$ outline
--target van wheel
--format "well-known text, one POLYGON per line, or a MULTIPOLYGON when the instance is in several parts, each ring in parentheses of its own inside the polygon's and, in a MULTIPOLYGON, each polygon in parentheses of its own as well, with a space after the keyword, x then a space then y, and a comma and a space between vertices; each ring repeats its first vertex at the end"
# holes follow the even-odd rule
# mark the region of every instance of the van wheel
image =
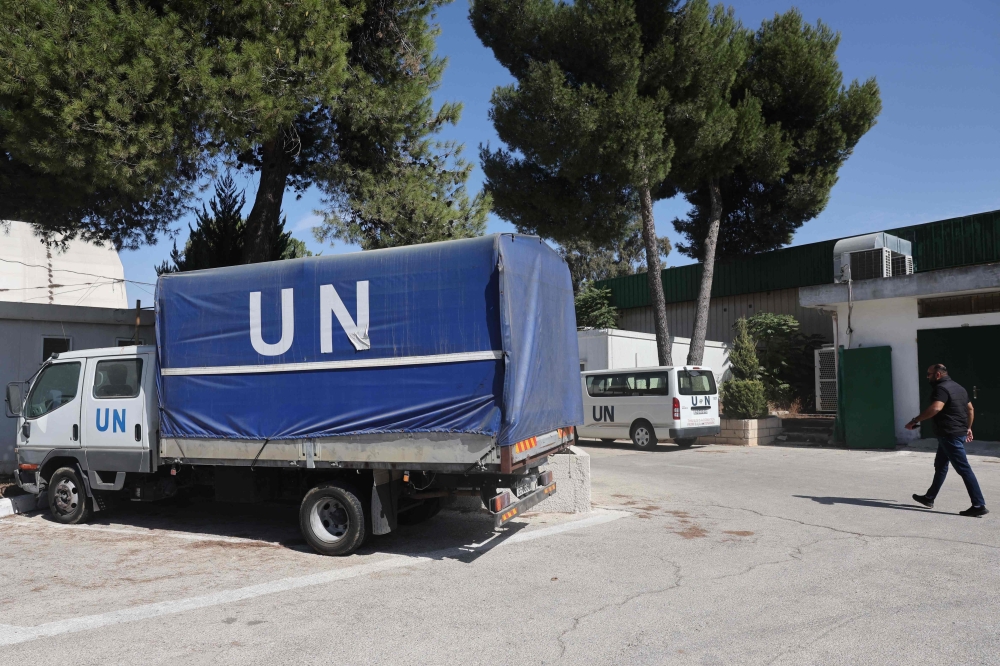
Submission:
POLYGON ((76 524, 84 522, 89 518, 91 511, 85 488, 76 470, 70 467, 64 467, 56 470, 49 480, 48 489, 48 499, 51 515, 55 521, 65 524, 76 524))
POLYGON ((365 513, 362 503, 352 486, 340 480, 322 484, 310 490, 306 495, 300 507, 300 528, 305 539, 316 552, 325 555, 348 555, 364 542, 368 528, 365 521, 365 513))
POLYGON ((692 446, 697 440, 697 438, 680 438, 674 440, 675 444, 681 448, 688 448, 692 446))
POLYGON ((656 446, 657 441, 654 429, 648 421, 642 420, 638 420, 632 426, 630 433, 630 437, 633 443, 637 448, 644 449, 650 449, 656 446))

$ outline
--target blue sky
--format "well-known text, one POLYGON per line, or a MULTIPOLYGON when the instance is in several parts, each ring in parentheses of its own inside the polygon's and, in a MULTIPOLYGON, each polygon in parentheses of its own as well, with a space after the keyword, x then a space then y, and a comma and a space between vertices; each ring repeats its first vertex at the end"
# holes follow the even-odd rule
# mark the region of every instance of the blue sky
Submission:
MULTIPOLYGON (((809 22, 821 19, 843 35, 838 54, 845 81, 876 76, 882 92, 883 110, 876 126, 862 140, 842 170, 826 210, 800 230, 793 241, 798 244, 986 211, 1000 209, 1000 3, 995 0, 956 0, 946 3, 917 0, 799 0, 745 0, 732 4, 743 24, 754 27, 776 14, 797 6, 809 22)), ((442 31, 437 50, 450 60, 435 101, 462 101, 464 108, 461 121, 442 136, 466 144, 465 156, 477 166, 469 181, 470 193, 480 190, 482 179, 477 156, 480 143, 499 143, 488 117, 490 96, 495 86, 509 84, 512 79, 475 36, 467 19, 468 0, 460 0, 439 10, 437 19, 442 31)), ((310 229, 316 221, 313 211, 322 204, 312 191, 298 201, 286 194, 284 209, 296 237, 306 241, 311 250, 331 254, 358 250, 348 245, 321 246, 313 238, 310 229)), ((172 243, 165 240, 158 245, 121 253, 126 279, 155 283, 154 267, 167 257, 172 243)), ((655 211, 659 233, 677 239, 670 222, 688 208, 682 199, 657 202, 655 211)), ((151 286, 128 285, 129 300, 152 304, 151 286)), ((493 216, 488 231, 512 231, 512 226, 493 216)), ((689 263, 687 258, 675 252, 667 260, 668 266, 689 263)), ((187 219, 178 225, 180 246, 187 237, 187 219)), ((247 198, 252 202, 256 181, 247 181, 247 198)))

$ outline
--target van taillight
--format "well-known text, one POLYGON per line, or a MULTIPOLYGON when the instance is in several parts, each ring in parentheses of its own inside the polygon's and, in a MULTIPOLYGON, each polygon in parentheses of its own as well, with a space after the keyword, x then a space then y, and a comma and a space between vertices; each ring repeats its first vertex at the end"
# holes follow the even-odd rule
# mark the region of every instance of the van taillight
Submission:
POLYGON ((680 415, 680 404, 679 399, 675 397, 673 400, 673 405, 672 409, 673 411, 673 418, 675 421, 680 420, 681 416, 680 415))

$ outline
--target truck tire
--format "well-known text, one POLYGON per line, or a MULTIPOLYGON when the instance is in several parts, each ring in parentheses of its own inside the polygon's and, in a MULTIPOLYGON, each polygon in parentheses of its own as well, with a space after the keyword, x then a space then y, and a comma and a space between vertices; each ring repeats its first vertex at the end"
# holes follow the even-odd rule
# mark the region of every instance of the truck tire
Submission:
POLYGON ((697 438, 680 438, 674 440, 676 445, 681 448, 688 448, 692 446, 696 442, 697 438))
POLYGON ((324 555, 346 555, 351 553, 364 542, 369 528, 365 519, 367 515, 354 487, 338 479, 315 487, 306 494, 300 506, 300 529, 308 544, 317 552, 324 555))
POLYGON ((404 526, 415 525, 426 521, 435 516, 441 509, 441 498, 429 498, 397 514, 397 523, 404 526))
POLYGON ((640 449, 647 450, 654 448, 657 443, 655 432, 651 424, 645 420, 641 419, 634 422, 630 430, 630 437, 635 447, 640 449))
POLYGON ((56 470, 50 478, 47 492, 50 511, 53 519, 57 522, 65 524, 76 524, 84 522, 90 517, 91 509, 85 487, 76 469, 69 467, 63 467, 56 470))

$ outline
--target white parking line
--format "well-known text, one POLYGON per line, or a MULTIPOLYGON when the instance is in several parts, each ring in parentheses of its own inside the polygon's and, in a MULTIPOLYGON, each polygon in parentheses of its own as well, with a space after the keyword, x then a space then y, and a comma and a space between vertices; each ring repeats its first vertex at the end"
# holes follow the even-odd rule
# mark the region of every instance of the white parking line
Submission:
MULTIPOLYGON (((31 627, 0 624, 0 645, 11 645, 54 636, 96 629, 103 627, 137 621, 245 600, 271 594, 345 580, 397 568, 416 565, 434 560, 455 557, 484 545, 489 542, 459 548, 451 548, 421 555, 394 555, 378 561, 309 575, 282 579, 232 590, 222 591, 195 597, 153 603, 105 613, 57 621, 31 627)), ((556 535, 565 532, 610 522, 631 515, 627 512, 599 509, 588 517, 540 529, 519 532, 497 543, 496 547, 525 542, 556 535)))
POLYGON ((247 543, 261 543, 279 545, 278 543, 264 540, 216 535, 206 535, 156 529, 145 530, 109 527, 93 525, 69 525, 53 522, 40 517, 26 518, 19 521, 12 520, 0 523, 0 527, 34 527, 41 526, 49 529, 74 531, 78 530, 111 533, 143 538, 156 537, 173 538, 187 541, 204 542, 247 543))

